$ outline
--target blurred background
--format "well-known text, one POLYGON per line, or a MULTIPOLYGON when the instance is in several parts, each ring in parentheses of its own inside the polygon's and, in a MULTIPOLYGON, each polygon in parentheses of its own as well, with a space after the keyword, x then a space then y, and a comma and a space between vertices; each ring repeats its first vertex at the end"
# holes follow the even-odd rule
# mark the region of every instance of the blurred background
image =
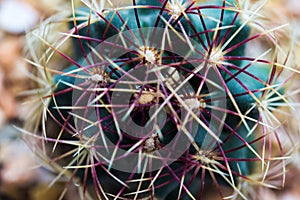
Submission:
MULTIPOLYGON (((30 68, 24 58, 24 49, 26 37, 26 32, 31 30, 38 26, 40 22, 59 11, 71 8, 71 0, 0 0, 0 200, 57 200, 63 191, 63 186, 58 182, 49 188, 49 184, 52 177, 49 172, 40 167, 40 163, 32 152, 20 138, 20 134, 14 126, 21 127, 23 121, 28 118, 26 110, 23 109, 22 103, 24 99, 21 93, 31 88, 30 77, 30 68)), ((264 8, 275 24, 279 24, 292 23, 295 30, 296 39, 300 39, 300 4, 299 0, 269 0, 264 8)), ((281 191, 277 191, 269 189, 263 189, 257 192, 261 193, 261 199, 296 200, 300 199, 300 170, 295 167, 291 167, 287 173, 286 188, 281 191)), ((76 199, 76 193, 69 192, 64 199, 76 199)), ((298 50, 294 53, 300 55, 300 51, 299 44, 295 40, 295 45, 298 50)), ((300 164, 299 151, 294 159, 299 159, 299 166, 300 164)), ((300 62, 295 59, 295 65, 300 66, 300 62)), ((116 3, 124 3, 124 1, 116 1, 116 3)))

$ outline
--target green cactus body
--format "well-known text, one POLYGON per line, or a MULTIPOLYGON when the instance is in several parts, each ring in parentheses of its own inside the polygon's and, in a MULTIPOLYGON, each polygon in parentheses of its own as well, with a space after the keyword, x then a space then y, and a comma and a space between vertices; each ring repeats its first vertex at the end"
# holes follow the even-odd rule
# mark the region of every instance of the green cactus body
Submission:
MULTIPOLYGON (((63 125, 65 121, 61 116, 60 113, 62 114, 63 118, 67 118, 69 110, 65 109, 59 109, 59 107, 66 106, 72 106, 72 91, 69 85, 66 84, 74 84, 75 80, 75 76, 65 75, 64 74, 65 73, 71 72, 74 70, 78 69, 78 67, 74 65, 73 65, 68 68, 62 71, 64 73, 55 75, 53 78, 53 82, 55 86, 54 94, 55 98, 55 102, 52 98, 48 106, 50 111, 53 115, 55 119, 58 119, 63 125)), ((71 74, 74 75, 74 74, 75 73, 71 74)))

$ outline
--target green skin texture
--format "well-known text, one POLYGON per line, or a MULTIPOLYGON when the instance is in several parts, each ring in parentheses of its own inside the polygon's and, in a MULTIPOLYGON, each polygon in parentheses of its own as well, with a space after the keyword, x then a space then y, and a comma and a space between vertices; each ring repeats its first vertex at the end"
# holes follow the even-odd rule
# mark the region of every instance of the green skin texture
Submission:
MULTIPOLYGON (((58 111, 59 110, 53 107, 60 106, 72 106, 72 91, 65 92, 61 92, 69 89, 69 86, 68 86, 62 82, 65 82, 70 84, 74 84, 75 80, 75 78, 71 76, 67 75, 64 75, 58 74, 53 77, 53 81, 55 85, 56 86, 54 91, 55 97, 55 102, 52 98, 48 106, 50 110, 52 115, 61 123, 63 124, 65 121, 63 118, 67 119, 66 118, 68 117, 68 113, 70 110, 65 109, 61 109, 58 111), (61 113, 63 117, 61 117, 60 113, 61 113)), ((78 67, 74 65, 72 65, 62 71, 65 73, 78 69, 78 67)), ((73 124, 72 120, 69 122, 73 124)))
MULTIPOLYGON (((267 65, 260 65, 254 62, 246 71, 261 79, 261 83, 243 72, 233 78, 229 74, 221 72, 225 81, 230 80, 225 83, 232 95, 242 114, 246 114, 251 107, 256 104, 256 100, 252 97, 254 96, 259 99, 262 95, 262 92, 254 92, 251 96, 246 90, 254 91, 265 87, 264 82, 268 80, 270 69, 267 65), (241 96, 236 95, 246 93, 241 96)), ((224 122, 233 130, 224 127, 220 137, 221 141, 225 141, 221 145, 224 152, 237 148, 236 150, 226 153, 227 158, 247 159, 256 157, 248 147, 238 148, 245 144, 236 136, 238 135, 247 142, 251 142, 255 138, 254 134, 248 135, 250 129, 254 127, 256 123, 249 120, 245 120, 248 127, 241 121, 241 117, 232 114, 228 114, 224 122)), ((108 23, 102 20, 95 23, 90 26, 90 34, 87 35, 87 28, 80 30, 78 35, 83 35, 98 39, 105 39, 118 33, 113 27, 114 26, 120 29, 125 25, 115 13, 109 13, 105 18, 110 22, 108 23), (105 36, 103 32, 109 25, 108 31, 105 36)), ((220 9, 201 9, 206 28, 202 24, 200 17, 196 14, 188 14, 189 19, 198 33, 216 28, 219 24, 211 18, 219 20, 221 12, 220 9)), ((141 8, 137 10, 141 27, 153 27, 160 11, 152 9, 141 8)), ((239 161, 229 161, 231 170, 244 176, 250 175, 254 165, 253 162, 239 161)), ((162 189, 157 191, 157 196, 161 199, 177 198, 176 194, 180 185, 175 181, 162 189)), ((129 29, 134 29, 138 28, 135 16, 135 12, 132 8, 131 10, 122 10, 118 12, 126 22, 129 29)), ((228 45, 225 49, 241 42, 248 38, 250 33, 250 27, 246 25, 241 30, 228 45)), ((70 92, 56 97, 59 106, 70 105, 72 101, 70 92)), ((197 145, 201 146, 207 133, 200 125, 194 139, 197 145)), ((227 9, 224 13, 224 18, 222 26, 230 26, 236 13, 227 9)), ((195 32, 186 18, 182 17, 180 21, 188 34, 191 37, 195 32)), ((245 56, 245 44, 226 54, 232 56, 245 56)), ((68 76, 56 75, 53 79, 56 84, 61 80, 74 84, 74 78, 68 76)), ((78 39, 73 39, 76 58, 78 60, 82 60, 82 52, 79 47, 78 39)), ((238 16, 227 37, 229 37, 243 25, 238 16)), ((199 176, 190 187, 191 193, 196 195, 199 188, 200 180, 199 176)), ((227 62, 241 68, 247 65, 250 61, 233 60, 235 61, 228 60, 227 62)), ((137 2, 140 5, 148 5, 161 6, 160 1, 152 1, 142 0, 137 2)), ((199 51, 204 51, 200 44, 201 39, 207 47, 208 42, 204 33, 199 38, 195 37, 194 39, 199 42, 199 51)), ((258 106, 246 115, 256 120, 260 117, 259 116, 258 106)), ((237 111, 229 97, 227 100, 227 109, 237 113, 237 111)), ((173 122, 168 122, 161 132, 167 132, 175 126, 173 122)), ((49 106, 50 111, 53 113, 55 117, 60 118, 56 110, 52 108, 54 105, 52 100, 49 106)), ((122 74, 121 72, 113 73, 108 68, 107 72, 112 79, 118 79, 117 73, 122 74)), ((135 67, 128 64, 119 64, 126 72, 135 67)), ((55 92, 61 91, 69 87, 61 83, 56 88, 55 92)), ((217 44, 221 43, 221 39, 227 34, 227 29, 220 31, 220 36, 217 44)), ((81 40, 85 52, 88 54, 89 50, 87 41, 81 40)), ((107 133, 111 140, 116 144, 118 137, 107 133)), ((213 39, 214 32, 208 33, 210 44, 213 39)), ((181 167, 184 163, 176 163, 171 165, 171 168, 176 168, 178 164, 181 167)), ((73 65, 65 70, 67 72, 77 68, 73 65)), ((100 111, 104 117, 109 114, 104 110, 100 111)), ((165 27, 165 25, 160 19, 159 27, 165 27)), ((239 71, 228 67, 233 74, 239 71)), ((173 138, 169 138, 160 142, 167 143, 173 138)), ((170 16, 164 12, 163 16, 168 20, 170 16)), ((191 146, 190 153, 195 153, 195 149, 191 146)), ((123 143, 131 143, 132 141, 124 139, 123 143)), ((222 5, 222 1, 217 1, 215 5, 222 5)), ((115 130, 114 126, 110 125, 108 129, 115 130)), ((217 176, 218 180, 222 184, 222 178, 217 176)), ((181 31, 177 24, 175 26, 176 30, 181 31)), ((127 176, 120 175, 125 181, 127 176)), ((105 176, 108 180, 114 182, 114 180, 105 176)), ((66 116, 68 111, 62 111, 66 116)), ((284 91, 280 89, 279 93, 282 94, 284 91)), ((254 150, 256 145, 251 145, 254 150)), ((157 184, 164 181, 158 180, 157 184)), ((84 21, 77 21, 78 24, 84 21)), ((115 173, 123 174, 120 171, 115 173)), ((70 23, 71 28, 74 23, 70 23)), ((96 46, 96 42, 91 45, 96 46)), ((108 121, 103 123, 110 123, 109 119, 108 121)), ((184 198, 189 199, 186 195, 184 198)), ((78 9, 84 10, 82 7, 78 9)), ((187 65, 187 68, 192 67, 187 65)), ((195 83, 191 82, 192 86, 195 83)), ((187 177, 191 175, 187 174, 187 177)))

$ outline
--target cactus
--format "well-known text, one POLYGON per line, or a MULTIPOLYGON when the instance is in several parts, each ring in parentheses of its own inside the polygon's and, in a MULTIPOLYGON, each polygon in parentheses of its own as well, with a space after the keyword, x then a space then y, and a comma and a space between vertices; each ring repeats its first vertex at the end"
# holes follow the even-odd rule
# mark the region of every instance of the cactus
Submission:
MULTIPOLYGON (((46 141, 45 146, 52 148, 52 152, 44 151, 48 158, 63 167, 56 167, 63 174, 83 187, 83 196, 101 199, 204 199, 213 188, 223 199, 228 196, 246 199, 248 194, 239 187, 246 183, 272 187, 266 182, 268 175, 268 166, 274 160, 282 162, 282 172, 285 168, 284 160, 287 154, 281 147, 281 141, 277 138, 277 130, 270 121, 278 121, 273 114, 282 107, 294 108, 289 103, 290 98, 286 88, 287 80, 281 71, 288 71, 290 75, 299 73, 284 63, 280 64, 276 59, 276 51, 273 52, 273 59, 267 59, 272 53, 271 51, 262 52, 262 57, 252 57, 247 51, 253 41, 262 38, 272 38, 276 28, 262 32, 255 32, 249 21, 244 21, 241 16, 243 12, 238 1, 230 1, 220 0, 207 3, 200 3, 190 0, 169 0, 163 1, 133 0, 128 6, 98 9, 91 5, 77 8, 68 23, 70 30, 62 39, 71 41, 72 54, 62 53, 57 47, 41 40, 70 64, 61 71, 44 66, 44 72, 54 75, 50 83, 53 89, 50 95, 42 96, 49 101, 43 104, 44 112, 40 128, 24 131, 39 140, 46 141), (280 149, 280 152, 272 153, 273 149, 280 149)), ((270 43, 275 49, 279 45, 270 39, 270 43)))

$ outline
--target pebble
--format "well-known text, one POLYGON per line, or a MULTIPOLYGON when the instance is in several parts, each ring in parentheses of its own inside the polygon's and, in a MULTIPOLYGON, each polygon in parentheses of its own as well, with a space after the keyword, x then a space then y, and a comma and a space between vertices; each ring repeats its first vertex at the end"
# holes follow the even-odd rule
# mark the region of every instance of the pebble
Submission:
POLYGON ((2 0, 0 3, 0 29, 4 29, 3 30, 12 34, 19 34, 23 33, 31 28, 36 25, 39 19, 39 13, 27 3, 24 2, 20 0, 2 0))

